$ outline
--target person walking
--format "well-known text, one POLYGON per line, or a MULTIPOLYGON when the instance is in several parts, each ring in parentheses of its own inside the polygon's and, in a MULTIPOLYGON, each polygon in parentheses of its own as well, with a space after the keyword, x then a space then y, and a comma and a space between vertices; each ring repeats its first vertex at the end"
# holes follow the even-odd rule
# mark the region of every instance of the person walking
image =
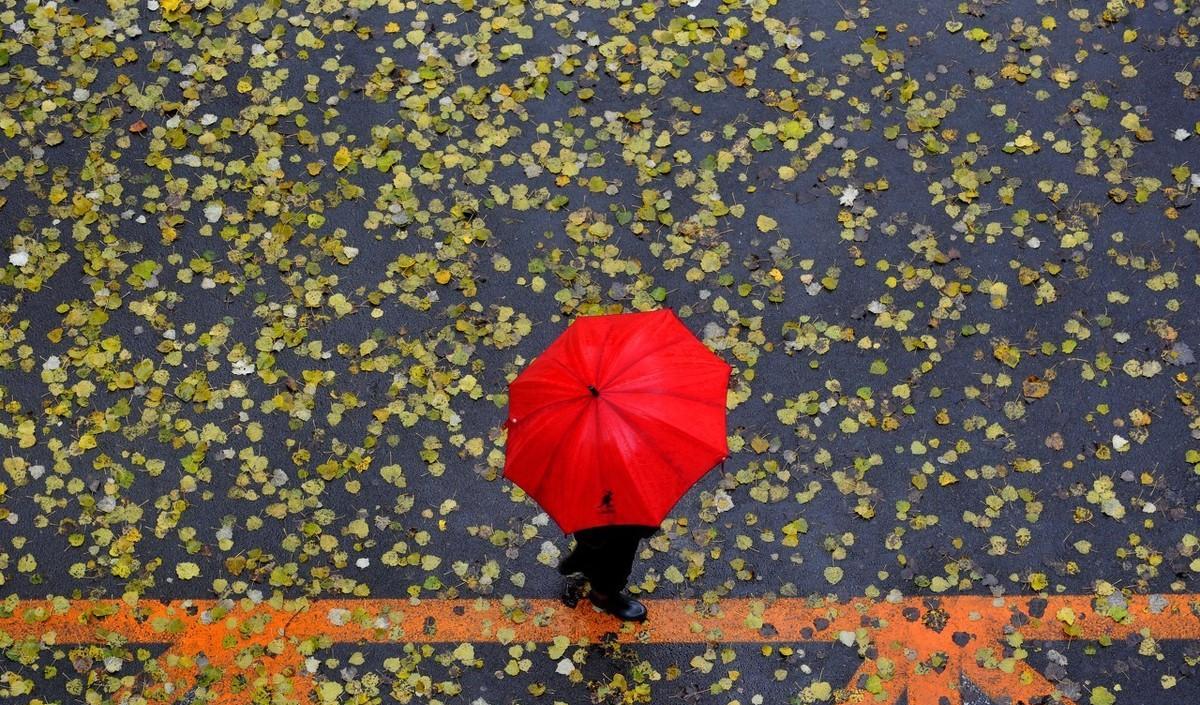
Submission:
POLYGON ((558 566, 563 575, 584 574, 590 583, 589 601, 602 610, 621 619, 644 621, 647 607, 624 592, 640 542, 657 531, 670 511, 698 480, 728 457, 727 394, 732 367, 708 348, 669 308, 650 311, 580 316, 509 383, 508 414, 503 424, 506 436, 503 475, 543 508, 564 534, 575 535, 575 548, 558 566))
POLYGON ((571 553, 559 563, 558 570, 564 576, 583 574, 590 584, 589 600, 600 609, 623 620, 644 621, 647 617, 647 609, 643 603, 624 592, 640 542, 657 532, 658 527, 641 525, 608 525, 577 530, 573 535, 577 543, 571 553))

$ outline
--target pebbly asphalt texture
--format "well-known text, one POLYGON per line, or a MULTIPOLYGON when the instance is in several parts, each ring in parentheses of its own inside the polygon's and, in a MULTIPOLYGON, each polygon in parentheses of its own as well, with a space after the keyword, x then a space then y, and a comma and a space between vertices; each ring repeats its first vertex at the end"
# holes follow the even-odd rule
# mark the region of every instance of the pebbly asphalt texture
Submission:
MULTIPOLYGON (((517 134, 485 155, 498 163, 481 184, 448 167, 437 186, 417 184, 403 210, 414 223, 381 225, 393 174, 360 162, 334 171, 335 144, 300 144, 295 114, 357 151, 380 126, 401 126, 428 139, 392 144, 412 175, 435 172, 421 158, 472 142, 478 119, 449 116, 446 130, 415 126, 414 111, 367 80, 385 54, 402 67, 423 65, 415 47, 391 47, 422 9, 446 36, 471 36, 486 20, 451 3, 211 2, 170 23, 144 3, 58 2, 89 26, 141 27, 116 43, 141 55, 124 66, 12 29, 29 8, 3 1, 4 111, 31 128, 4 142, 5 253, 16 251, 17 232, 68 256, 34 291, 9 260, 0 287, 6 346, 0 349, 0 449, 43 471, 9 469, 0 530, 0 596, 118 597, 132 589, 148 600, 261 594, 291 597, 557 597, 568 587, 553 567, 570 540, 499 476, 506 382, 580 314, 667 305, 735 369, 728 423, 737 450, 686 494, 634 566, 633 592, 652 598, 811 596, 1092 594, 1108 585, 1132 594, 1200 593, 1193 552, 1200 503, 1195 348, 1200 270, 1194 180, 1171 171, 1200 168, 1196 86, 1198 11, 1193 2, 1125 2, 1128 12, 1100 22, 1105 2, 732 2, 658 3, 629 29, 635 3, 523 3, 532 37, 492 39, 524 50, 486 79, 458 66, 453 86, 516 86, 526 60, 576 46, 584 58, 621 33, 658 47, 651 33, 676 16, 742 17, 752 29, 725 46, 725 72, 752 44, 764 47, 752 85, 702 93, 694 87, 713 42, 674 46, 691 61, 654 96, 631 88, 654 73, 631 61, 632 85, 605 68, 552 73, 549 89, 504 115, 517 134), (212 166, 190 169, 181 161, 196 143, 160 144, 127 128, 137 119, 169 132, 181 115, 192 139, 217 124, 220 160, 264 160, 271 133, 279 136, 287 179, 312 189, 271 217, 252 187, 280 188, 260 172, 184 205, 167 197, 167 173, 195 188, 212 166), (661 221, 636 232, 620 220, 642 206, 644 189, 669 190, 673 224, 712 216, 693 180, 679 179, 721 149, 737 152, 723 170, 704 165, 724 205, 744 204, 744 216, 720 215, 689 239, 661 221), (200 444, 172 423, 145 420, 147 384, 110 390, 104 369, 129 370, 142 358, 171 373, 163 397, 175 417, 229 434, 200 444), (45 114, 25 92, 42 90, 16 67, 73 84, 87 66, 94 114, 109 111, 112 127, 75 133, 84 115, 45 114), (629 154, 629 132, 601 134, 614 115, 646 106, 653 136, 670 130, 671 175, 649 177, 629 154), (289 344, 274 352, 275 379, 233 373, 229 356, 236 342, 251 351, 271 325, 323 342, 329 358, 289 344), (76 361, 110 335, 129 356, 70 368, 65 385, 90 378, 99 389, 59 415, 44 360, 76 361), (97 165, 113 164, 125 195, 95 207, 112 225, 110 236, 48 196, 54 183, 77 195, 98 187, 97 165), (321 223, 297 221, 286 273, 257 239, 237 241, 250 222, 275 224, 323 195, 321 223), (499 163, 499 154, 534 155, 539 141, 605 159, 558 186, 552 172, 499 163), (796 151, 735 143, 749 128, 802 113, 814 123, 796 151), (226 38, 225 77, 201 81, 194 106, 178 66, 213 52, 203 39, 226 38), (183 400, 178 384, 195 371, 209 390, 243 383, 253 404, 239 418, 240 399, 215 407, 183 400), (329 307, 292 319, 267 304, 301 302, 306 280, 357 304, 340 318, 329 307), (71 443, 123 398, 133 412, 61 460, 47 443, 71 443), (961 166, 992 172, 952 216, 930 186, 956 194, 961 166), (468 246, 429 208, 469 203, 466 221, 488 233, 468 246), (931 129, 898 97, 905 76, 944 113, 931 129), (566 200, 524 209, 487 200, 523 185, 566 200), (370 438, 369 467, 303 485, 370 438), (136 526, 132 571, 121 574, 100 527, 117 535, 136 526), (228 277, 210 288, 176 274, 205 253, 228 277), (105 261, 158 262, 157 286, 139 287, 105 261), (213 198, 244 217, 226 234, 200 231, 213 198), (163 96, 145 110, 128 103, 117 78, 143 86, 162 80, 163 96), (405 254, 453 271, 449 285, 395 266, 405 254), (605 237, 571 236, 567 216, 586 207, 585 218, 614 226, 605 237), (800 28, 801 48, 780 47, 761 17, 800 28), (312 400, 309 419, 263 405, 280 394, 312 400), (245 59, 275 33, 283 38, 269 71, 245 59), (292 116, 265 121, 266 96, 304 102, 292 116), (411 426, 371 414, 399 399, 419 416, 411 426), (337 264, 321 243, 340 228, 336 241, 359 250, 348 265, 337 264), (243 74, 260 83, 270 70, 281 80, 262 95, 234 88, 243 74), (387 371, 364 369, 366 339, 391 359, 387 371), (258 471, 221 451, 250 446, 267 461, 258 471), (15 430, 23 417, 37 420, 37 444, 22 448, 15 430), (296 36, 307 23, 327 42, 303 55, 296 36), (1088 128, 1099 129, 1094 174, 1082 167, 1088 128), (101 306, 93 287, 111 280, 124 305, 101 306), (808 75, 796 82, 771 64, 786 54, 808 75), (273 8, 257 29, 235 20, 247 8, 273 8), (1002 146, 1026 131, 1041 148, 1029 154, 1002 146), (68 310, 108 313, 98 326, 69 321, 68 310), (328 415, 349 393, 362 402, 331 424, 328 415), (425 412, 439 392, 458 422, 425 412), (872 66, 867 40, 891 53, 885 69, 872 66), (177 240, 162 237, 163 215, 179 212, 177 240), (156 476, 131 459, 137 453, 167 462, 156 476), (956 299, 930 277, 976 287, 956 299), (181 363, 164 363, 164 340, 179 340, 181 363), (800 94, 794 112, 772 104, 788 88, 800 94), (1143 140, 1121 120, 1130 114, 1154 132, 1143 140), (128 304, 170 291, 152 313, 128 304), (587 188, 593 174, 618 187, 612 195, 587 188), (465 373, 477 380, 479 399, 454 385, 465 373), (826 325, 852 329, 851 340, 823 338, 826 325), (314 369, 336 376, 301 394, 314 369), (322 75, 316 101, 305 95, 307 74, 322 75), (199 337, 218 325, 229 334, 211 347, 199 337), (980 284, 1006 283, 1000 306, 980 284), (147 164, 160 151, 177 161, 167 170, 147 164), (364 189, 359 197, 330 198, 347 183, 364 189), (1098 496, 1107 477, 1122 510, 1098 496), (1049 76, 1055 66, 1074 73, 1064 88, 1049 76), (503 317, 529 326, 497 337, 503 317), (1014 366, 1000 358, 1003 343, 1022 352, 1014 366), (200 579, 177 576, 179 563, 196 564, 200 579), (699 269, 704 252, 721 258, 715 271, 699 269), (842 186, 859 189, 851 206, 838 202, 842 186), (459 450, 469 438, 482 439, 481 455, 459 450), (304 174, 304 162, 324 160, 319 177, 304 174), (755 225, 760 213, 779 223, 768 233, 755 225), (245 439, 249 422, 261 424, 260 441, 245 439), (780 541, 802 519, 795 546, 780 541), (46 147, 52 126, 67 139, 46 147), (202 471, 182 464, 195 452, 202 471)), ((520 676, 505 676, 506 646, 477 644, 481 670, 422 660, 420 672, 462 688, 412 700, 466 703, 621 702, 601 685, 644 668, 681 674, 652 681, 650 702, 797 703, 812 680, 846 683, 862 659, 852 650, 814 642, 765 657, 759 644, 730 644, 741 677, 727 693, 689 664, 705 647, 691 644, 592 645, 581 682, 569 682, 540 654, 520 676)), ((1084 703, 1097 685, 1118 693, 1118 704, 1200 701, 1200 643, 1162 642, 1148 655, 1134 641, 1100 648, 1069 641, 1028 645, 1030 662, 1047 674, 1050 648, 1067 659, 1054 677, 1084 703)), ((388 674, 395 647, 338 645, 322 654, 321 677, 350 682, 371 671, 388 674)), ((47 675, 0 651, 0 670, 21 669, 38 687, 13 702, 81 702, 66 669, 47 675)), ((990 702, 966 684, 962 702, 990 702)))

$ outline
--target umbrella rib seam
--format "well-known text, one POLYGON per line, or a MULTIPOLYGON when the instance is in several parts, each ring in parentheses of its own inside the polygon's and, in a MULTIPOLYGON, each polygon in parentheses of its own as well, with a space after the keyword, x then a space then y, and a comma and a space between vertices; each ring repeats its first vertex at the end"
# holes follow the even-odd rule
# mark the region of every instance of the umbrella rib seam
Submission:
POLYGON ((574 379, 582 385, 586 387, 586 383, 580 378, 576 371, 556 358, 546 358, 551 362, 568 371, 573 379, 574 379))
MULTIPOLYGON (((565 441, 560 441, 556 447, 539 478, 537 483, 527 494, 532 497, 539 492, 553 470, 554 464, 563 449, 566 445, 565 441)), ((573 427, 579 422, 583 414, 591 405, 585 405, 577 414, 569 426, 573 427)))
POLYGON ((591 384, 598 386, 600 385, 599 374, 603 367, 604 356, 607 351, 607 347, 615 326, 610 325, 599 348, 599 352, 594 371, 594 379, 591 384))
MULTIPOLYGON (((599 437, 601 432, 600 413, 600 403, 589 404, 592 410, 592 416, 595 429, 593 436, 594 444, 594 451, 596 458, 596 464, 597 468, 601 468, 602 456, 602 448, 599 437)), ((583 492, 575 491, 576 496, 580 496, 583 492)))
MULTIPOLYGON (((663 452, 655 443, 651 442, 640 428, 629 420, 625 413, 615 405, 609 404, 615 414, 624 422, 626 426, 633 430, 649 447, 653 448, 657 455, 667 461, 667 464, 675 473, 679 482, 683 484, 687 484, 687 479, 685 474, 672 458, 663 452)), ((650 506, 640 492, 636 492, 644 507, 650 510, 650 506)))
MULTIPOLYGON (((724 452, 717 449, 693 434, 677 426, 672 426, 679 434, 691 440, 697 445, 708 448, 719 456, 723 456, 724 452)), ((629 425, 636 429, 637 427, 628 421, 623 414, 618 411, 624 421, 629 425)), ((642 435, 639 428, 639 435, 642 435)))
POLYGON ((537 408, 525 415, 516 419, 515 419, 518 423, 529 419, 535 416, 541 412, 557 406, 557 405, 572 401, 577 401, 585 395, 579 395, 577 396, 555 400, 537 408))
POLYGON ((656 396, 661 396, 684 400, 715 408, 724 408, 724 404, 708 400, 699 399, 669 392, 657 392, 641 390, 607 390, 607 394, 646 394, 656 396))
POLYGON ((668 348, 688 341, 686 337, 679 337, 655 349, 645 352, 613 375, 604 383, 606 387, 610 386, 618 380, 639 362, 668 348))

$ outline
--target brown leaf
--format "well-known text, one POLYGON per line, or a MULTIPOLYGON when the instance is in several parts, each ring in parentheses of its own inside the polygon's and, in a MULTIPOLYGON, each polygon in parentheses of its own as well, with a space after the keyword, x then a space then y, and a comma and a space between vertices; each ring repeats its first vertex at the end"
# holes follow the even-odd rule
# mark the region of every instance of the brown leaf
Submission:
POLYGON ((1030 375, 1023 381, 1022 386, 1023 395, 1027 398, 1032 399, 1039 399, 1044 397, 1048 394, 1050 387, 1049 383, 1036 375, 1030 375))

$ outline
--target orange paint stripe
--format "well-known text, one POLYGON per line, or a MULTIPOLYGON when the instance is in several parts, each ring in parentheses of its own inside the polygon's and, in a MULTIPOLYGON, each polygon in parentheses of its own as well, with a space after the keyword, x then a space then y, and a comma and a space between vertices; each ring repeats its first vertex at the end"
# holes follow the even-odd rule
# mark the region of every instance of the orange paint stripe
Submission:
POLYGON ((875 661, 865 660, 847 688, 869 690, 877 702, 894 703, 906 692, 910 701, 962 703, 957 685, 964 676, 991 694, 1032 698, 1050 694, 1055 686, 1026 664, 990 662, 981 656, 995 652, 1011 628, 1030 640, 1129 638, 1146 631, 1157 639, 1200 639, 1200 595, 1129 596, 1118 613, 1091 596, 903 598, 897 601, 729 598, 710 606, 690 600, 645 600, 652 618, 643 624, 623 623, 595 610, 585 601, 573 610, 554 600, 304 600, 271 605, 241 600, 120 601, 8 600, 0 603, 0 631, 15 639, 44 639, 62 643, 96 643, 115 635, 129 641, 170 644, 157 661, 169 680, 139 692, 151 702, 171 703, 196 685, 198 668, 194 655, 202 654, 228 677, 210 687, 218 703, 245 701, 248 691, 288 689, 298 702, 311 702, 313 679, 302 667, 305 641, 324 636, 337 643, 374 643, 547 642, 564 635, 576 643, 593 643, 607 637, 628 643, 702 643, 829 642, 843 639, 874 644, 879 657, 891 661, 892 668, 880 672, 875 661), (249 668, 237 666, 238 655, 252 649, 249 668))
POLYGON ((212 599, 165 602, 143 599, 131 605, 119 600, 22 600, 10 605, 0 601, 0 629, 18 638, 54 631, 59 642, 91 642, 110 632, 138 641, 172 643, 182 640, 171 632, 233 632, 252 616, 267 625, 287 626, 287 635, 301 638, 324 634, 339 642, 485 642, 502 640, 544 642, 564 633, 578 639, 597 639, 616 631, 617 640, 659 643, 832 641, 841 631, 870 626, 871 620, 904 621, 904 610, 940 608, 955 628, 978 632, 996 631, 1011 623, 1029 639, 1126 638, 1148 628, 1159 639, 1200 639, 1200 594, 1163 596, 1157 604, 1147 596, 1129 596, 1121 622, 1095 610, 1092 596, 1056 596, 1045 598, 1040 619, 1028 615, 1037 598, 956 596, 940 598, 906 598, 896 603, 861 599, 843 603, 834 600, 726 598, 708 609, 696 600, 645 599, 652 618, 643 624, 622 623, 583 603, 571 609, 554 599, 512 600, 455 600, 359 599, 286 602, 277 607, 245 600, 222 603, 212 599), (771 625, 765 633, 758 624, 771 625))
POLYGON ((618 641, 697 643, 717 640, 743 642, 833 640, 839 631, 858 627, 865 616, 890 611, 871 601, 815 603, 792 597, 770 603, 752 599, 723 599, 719 606, 707 610, 696 602, 681 600, 645 600, 653 618, 644 624, 623 624, 583 603, 573 610, 552 599, 520 600, 508 605, 496 600, 341 600, 299 601, 279 607, 244 602, 222 606, 215 600, 190 600, 165 603, 142 600, 134 607, 118 600, 79 601, 56 606, 46 601, 21 601, 8 617, 0 611, 0 629, 17 638, 54 632, 59 643, 96 641, 111 632, 136 641, 172 643, 195 639, 197 631, 218 636, 233 631, 251 617, 282 629, 286 623, 286 635, 301 638, 325 634, 338 642, 428 642, 549 641, 560 634, 594 641, 616 631, 618 641), (757 624, 770 623, 776 633, 764 635, 757 624), (188 634, 177 638, 172 632, 188 634))

